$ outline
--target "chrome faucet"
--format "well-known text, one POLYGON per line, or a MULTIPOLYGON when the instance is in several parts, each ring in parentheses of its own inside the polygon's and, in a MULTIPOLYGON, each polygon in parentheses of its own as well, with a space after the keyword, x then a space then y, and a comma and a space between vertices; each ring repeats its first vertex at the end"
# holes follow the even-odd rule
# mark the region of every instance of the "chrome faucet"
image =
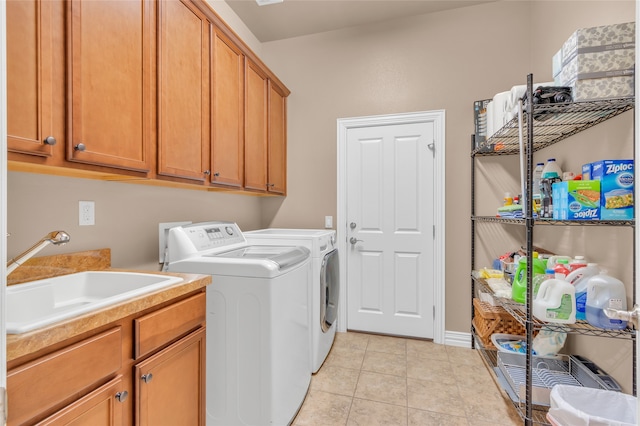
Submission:
POLYGON ((6 274, 8 275, 25 262, 48 245, 50 243, 56 245, 63 245, 70 241, 70 237, 65 231, 53 231, 48 234, 30 248, 21 254, 7 262, 7 270, 6 274))

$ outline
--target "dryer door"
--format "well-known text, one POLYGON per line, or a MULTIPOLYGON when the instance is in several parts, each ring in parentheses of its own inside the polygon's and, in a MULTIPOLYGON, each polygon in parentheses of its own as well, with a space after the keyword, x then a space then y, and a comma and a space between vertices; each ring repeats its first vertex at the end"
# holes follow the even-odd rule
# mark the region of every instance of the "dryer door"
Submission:
POLYGON ((338 250, 336 249, 325 255, 322 262, 320 274, 321 308, 320 317, 321 327, 323 332, 327 332, 334 323, 337 317, 338 309, 339 289, 339 261, 338 250))

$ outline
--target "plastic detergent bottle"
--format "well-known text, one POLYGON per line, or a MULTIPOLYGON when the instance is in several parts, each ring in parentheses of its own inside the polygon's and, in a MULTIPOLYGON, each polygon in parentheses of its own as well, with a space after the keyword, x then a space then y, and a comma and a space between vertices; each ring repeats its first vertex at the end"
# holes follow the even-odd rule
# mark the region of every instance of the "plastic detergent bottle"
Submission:
MULTIPOLYGON (((518 266, 514 274, 512 285, 512 299, 519 303, 525 303, 527 290, 527 285, 526 281, 527 277, 527 258, 523 256, 519 260, 518 266)), ((538 258, 538 253, 534 251, 532 255, 533 259, 533 279, 538 274, 545 274, 545 269, 544 264, 541 259, 538 258)))
POLYGON ((535 169, 534 167, 533 175, 532 192, 533 196, 540 196, 541 192, 540 191, 540 182, 542 178, 542 174, 544 166, 544 163, 537 163, 535 169))
POLYGON ((555 323, 575 323, 575 314, 576 310, 575 297, 575 290, 574 286, 564 280, 555 278, 544 281, 541 285, 537 295, 533 302, 533 315, 540 320, 555 323))
POLYGON ((576 312, 576 320, 586 320, 586 304, 588 283, 590 278, 602 272, 599 266, 595 263, 588 263, 585 267, 574 270, 566 277, 566 281, 575 286, 576 312))
POLYGON ((587 263, 584 256, 576 255, 569 263, 569 268, 572 272, 579 268, 586 267, 587 263))
POLYGON ((534 276, 533 279, 533 294, 534 300, 537 295, 539 291, 540 286, 544 281, 555 278, 555 273, 553 269, 546 269, 545 274, 539 274, 534 276))
POLYGON ((557 177, 561 179, 563 175, 563 173, 555 158, 549 158, 543 169, 541 178, 546 179, 550 178, 557 177))
POLYGON ((566 259, 558 259, 556 265, 554 266, 555 278, 565 280, 566 278, 569 274, 571 272, 568 265, 569 261, 566 259))
POLYGON ((565 260, 570 261, 572 258, 570 256, 558 255, 553 255, 548 258, 547 263, 547 268, 552 269, 554 269, 556 265, 558 260, 563 259, 567 259, 565 260))
POLYGON ((603 309, 610 308, 620 310, 627 310, 626 295, 626 291, 623 283, 619 280, 606 274, 602 273, 589 278, 587 286, 586 309, 586 320, 593 326, 605 329, 623 329, 627 327, 627 322, 619 319, 611 319, 605 315, 603 309))

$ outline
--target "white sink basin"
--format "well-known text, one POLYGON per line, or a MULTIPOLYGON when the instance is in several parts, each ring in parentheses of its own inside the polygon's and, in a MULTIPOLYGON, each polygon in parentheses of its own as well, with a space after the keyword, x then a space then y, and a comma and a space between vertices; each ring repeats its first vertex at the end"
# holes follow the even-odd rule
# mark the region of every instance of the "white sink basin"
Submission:
POLYGON ((105 271, 89 271, 66 275, 9 286, 6 290, 6 305, 7 309, 6 326, 7 334, 19 334, 102 308, 144 294, 181 282, 182 278, 165 275, 129 272, 105 271))

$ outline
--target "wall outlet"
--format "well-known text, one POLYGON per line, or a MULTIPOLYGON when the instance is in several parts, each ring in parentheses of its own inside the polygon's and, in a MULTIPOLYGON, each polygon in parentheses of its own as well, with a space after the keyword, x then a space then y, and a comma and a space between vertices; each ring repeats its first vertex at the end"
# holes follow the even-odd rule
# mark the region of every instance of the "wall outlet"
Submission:
POLYGON ((79 226, 86 226, 95 225, 95 201, 79 201, 79 226))
POLYGON ((333 217, 331 216, 325 216, 325 228, 329 229, 332 228, 333 228, 333 217))

